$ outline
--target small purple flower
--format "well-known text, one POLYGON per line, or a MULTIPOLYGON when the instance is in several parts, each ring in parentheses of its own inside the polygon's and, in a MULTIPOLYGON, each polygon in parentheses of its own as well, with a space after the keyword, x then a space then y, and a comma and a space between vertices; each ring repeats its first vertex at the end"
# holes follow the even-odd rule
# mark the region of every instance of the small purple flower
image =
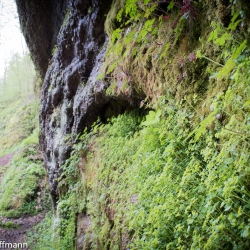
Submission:
POLYGON ((195 52, 191 52, 188 56, 189 61, 191 62, 196 60, 197 59, 196 56, 195 52))

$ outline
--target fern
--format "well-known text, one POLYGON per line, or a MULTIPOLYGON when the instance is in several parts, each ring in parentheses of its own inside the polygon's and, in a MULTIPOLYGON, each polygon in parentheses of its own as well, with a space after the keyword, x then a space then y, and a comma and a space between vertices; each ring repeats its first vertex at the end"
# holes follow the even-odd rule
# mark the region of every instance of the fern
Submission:
POLYGON ((125 11, 126 15, 130 17, 131 18, 135 18, 138 14, 137 4, 138 0, 127 0, 125 6, 125 11))
POLYGON ((216 76, 218 78, 223 78, 228 76, 231 71, 235 68, 236 64, 236 60, 240 55, 242 52, 246 47, 247 42, 245 39, 240 45, 239 47, 235 49, 231 57, 227 61, 224 67, 220 70, 216 76))
POLYGON ((154 22, 155 22, 155 19, 151 19, 153 20, 147 20, 143 26, 142 30, 139 33, 137 37, 137 42, 139 43, 144 40, 148 33, 152 31, 154 22))
POLYGON ((113 43, 117 40, 121 38, 122 30, 123 29, 118 28, 117 29, 113 31, 111 40, 112 40, 113 43))

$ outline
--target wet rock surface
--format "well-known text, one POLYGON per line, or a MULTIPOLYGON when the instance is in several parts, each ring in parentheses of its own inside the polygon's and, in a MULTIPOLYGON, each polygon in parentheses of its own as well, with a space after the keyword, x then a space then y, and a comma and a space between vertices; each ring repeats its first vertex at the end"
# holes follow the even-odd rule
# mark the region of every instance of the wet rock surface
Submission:
POLYGON ((58 36, 58 41, 57 50, 54 55, 47 71, 43 85, 41 106, 40 123, 41 131, 40 140, 45 156, 45 168, 46 166, 53 202, 55 208, 58 195, 58 182, 57 180, 60 175, 60 170, 66 159, 70 156, 71 148, 71 143, 67 143, 65 139, 68 134, 74 136, 83 130, 85 126, 90 125, 99 115, 98 110, 102 104, 107 102, 104 92, 106 86, 101 82, 91 81, 94 74, 98 72, 98 68, 105 53, 105 36, 103 27, 99 26, 104 24, 104 12, 96 1, 85 1, 84 5, 77 2, 71 5, 70 12, 64 23, 58 36))
MULTIPOLYGON (((135 95, 108 96, 105 91, 110 85, 110 83, 102 80, 97 80, 100 74, 100 70, 107 48, 108 38, 104 30, 104 26, 106 15, 110 9, 112 1, 108 0, 104 1, 92 0, 88 0, 60 1, 56 4, 51 1, 47 0, 40 6, 33 6, 41 11, 46 9, 46 3, 49 10, 45 15, 48 16, 45 22, 42 16, 39 23, 34 17, 35 23, 28 23, 24 21, 29 20, 32 9, 27 7, 32 1, 28 1, 18 0, 19 12, 20 18, 26 39, 36 64, 43 74, 45 74, 42 90, 40 117, 40 141, 45 157, 45 165, 47 172, 53 204, 55 208, 59 193, 58 188, 58 178, 61 174, 61 167, 67 158, 69 158, 75 136, 86 128, 90 128, 93 123, 100 117, 102 121, 106 121, 108 117, 122 113, 134 106, 139 106, 140 99, 135 95), (31 33, 36 23, 38 25, 42 35, 46 33, 43 46, 41 40, 31 33), (49 56, 54 46, 53 56, 47 64, 45 63, 49 56), (23 13, 23 8, 22 3, 26 6, 25 13, 23 13), (45 71, 45 64, 47 68, 45 71)), ((33 0, 33 5, 39 5, 40 3, 35 4, 33 0)))

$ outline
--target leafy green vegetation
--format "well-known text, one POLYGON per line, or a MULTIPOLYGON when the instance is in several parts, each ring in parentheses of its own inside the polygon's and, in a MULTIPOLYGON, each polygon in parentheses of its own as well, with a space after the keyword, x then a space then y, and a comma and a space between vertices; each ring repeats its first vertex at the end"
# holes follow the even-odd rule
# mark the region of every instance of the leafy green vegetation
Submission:
MULTIPOLYGON (((45 181, 45 172, 43 166, 42 158, 38 143, 38 121, 39 105, 36 94, 34 90, 34 68, 27 54, 22 59, 19 55, 14 55, 7 68, 5 78, 1 79, 0 86, 1 105, 0 114, 1 119, 0 122, 0 156, 4 159, 8 153, 10 160, 6 165, 0 166, 0 215, 7 217, 19 217, 25 214, 35 214, 47 207, 50 202, 45 181)), ((3 225, 6 227, 11 227, 11 225, 3 225)))
MULTIPOLYGON (((91 244, 92 249, 121 249, 121 245, 127 243, 130 249, 247 249, 250 243, 249 222, 250 218, 249 193, 249 175, 248 164, 250 155, 249 150, 249 88, 244 75, 240 75, 226 92, 220 93, 210 102, 211 112, 206 118, 202 116, 199 124, 194 123, 194 116, 200 116, 195 112, 196 98, 192 106, 187 108, 186 101, 176 102, 171 95, 163 98, 155 107, 157 111, 150 111, 144 120, 137 112, 123 115, 113 119, 106 125, 95 125, 91 133, 86 133, 79 138, 80 142, 74 146, 75 150, 64 168, 64 174, 69 191, 62 196, 58 204, 58 214, 61 219, 59 229, 60 239, 68 244, 57 249, 73 249, 74 241, 74 228, 73 223, 76 219, 76 214, 81 213, 87 214, 91 219, 91 224, 85 236, 85 245, 91 244)), ((240 63, 238 69, 245 67, 247 73, 248 63, 244 62, 244 66, 240 63)))
MULTIPOLYGON (((132 136, 123 136, 115 131, 123 131, 123 122, 127 121, 129 116, 125 115, 115 120, 113 124, 99 130, 100 136, 89 143, 92 149, 87 158, 87 162, 83 168, 87 172, 90 167, 95 174, 95 178, 88 184, 87 212, 92 218, 92 229, 98 236, 94 240, 94 249, 98 249, 99 243, 105 250, 108 237, 111 249, 118 249, 124 232, 131 236, 129 249, 245 249, 250 245, 249 222, 249 172, 248 167, 249 153, 247 128, 250 124, 234 119, 238 108, 234 107, 234 103, 230 103, 228 97, 234 92, 230 89, 224 94, 220 93, 216 98, 220 103, 216 108, 230 107, 232 111, 224 125, 214 119, 207 120, 207 127, 214 121, 214 127, 206 130, 201 137, 189 137, 192 126, 192 110, 187 110, 183 104, 175 104, 172 99, 163 100, 160 106, 160 119, 158 113, 150 113, 142 124, 141 130, 132 136), (245 133, 245 138, 237 132, 245 133)), ((235 92, 235 96, 230 98, 237 99, 239 93, 235 92)), ((249 121, 249 115, 245 114, 245 119, 249 121)), ((200 133, 199 128, 195 130, 196 135, 200 133)), ((242 99, 241 106, 245 105, 242 99)))
POLYGON ((0 81, 0 131, 0 135, 1 139, 0 144, 0 156, 19 148, 22 147, 21 142, 31 134, 36 132, 36 142, 32 141, 38 144, 38 130, 34 130, 38 127, 38 121, 39 103, 34 90, 35 78, 35 72, 31 61, 28 54, 21 57, 17 54, 15 54, 10 61, 8 66, 5 70, 5 75, 0 81))
MULTIPOLYGON (((217 13, 219 22, 212 21, 214 16, 200 21, 200 27, 195 26, 188 11, 180 13, 180 8, 176 5, 179 1, 168 1, 167 13, 157 10, 158 5, 147 5, 154 2, 148 1, 127 0, 112 4, 117 8, 108 17, 108 21, 114 31, 111 40, 103 76, 112 81, 111 87, 107 90, 108 94, 128 94, 128 87, 142 89, 147 95, 141 109, 112 119, 107 124, 95 123, 90 132, 85 131, 76 138, 71 156, 62 168, 59 187, 60 198, 58 204, 56 217, 50 216, 30 234, 30 241, 34 249, 74 249, 79 238, 84 249, 205 249, 248 249, 250 245, 250 211, 249 160, 250 93, 249 80, 250 60, 248 47, 249 43, 243 29, 245 17, 237 2, 233 2, 227 25, 221 22, 226 18, 217 13), (53 232, 52 245, 46 245, 46 241, 53 232), (124 2, 123 9, 119 11, 124 2), (207 25, 209 19, 211 26, 207 25)), ((201 13, 211 14, 212 9, 204 10, 209 4, 205 1, 201 13)), ((201 1, 185 1, 194 4, 196 8, 201 7, 201 1)))
POLYGON ((53 214, 49 212, 41 223, 36 226, 32 231, 28 232, 27 238, 30 249, 49 250, 57 249, 61 249, 58 244, 59 240, 57 232, 57 228, 58 218, 55 218, 53 214))
POLYGON ((13 152, 16 149, 22 147, 22 140, 25 145, 26 138, 33 134, 34 137, 32 142, 38 143, 38 111, 39 107, 38 102, 34 94, 33 96, 28 96, 15 100, 10 100, 2 103, 2 107, 0 111, 1 120, 0 121, 0 133, 1 139, 0 146, 1 144, 0 151, 0 155, 3 155, 9 152, 13 152))
POLYGON ((3 228, 7 228, 11 229, 19 227, 16 225, 16 224, 11 221, 6 221, 8 222, 4 223, 0 221, 0 227, 3 228))
POLYGON ((35 206, 37 206, 35 199, 36 199, 36 194, 39 189, 39 181, 44 177, 45 173, 43 167, 42 161, 36 156, 40 153, 37 150, 37 145, 30 145, 22 150, 22 152, 16 155, 10 166, 6 170, 3 177, 1 179, 0 188, 1 186, 0 199, 0 214, 10 217, 16 217, 22 214, 31 214, 36 211, 35 206))
MULTIPOLYGON (((156 100, 159 95, 166 94, 166 89, 171 88, 179 92, 179 83, 182 82, 185 86, 187 94, 193 92, 194 86, 186 83, 190 81, 201 81, 192 71, 189 60, 187 60, 188 54, 198 46, 198 41, 204 20, 198 18, 196 5, 188 1, 181 3, 183 1, 172 1, 165 9, 159 4, 163 2, 133 0, 131 1, 121 1, 113 3, 114 10, 109 13, 106 23, 106 27, 110 36, 109 49, 103 67, 101 76, 112 82, 111 86, 107 89, 107 94, 118 95, 122 94, 127 95, 134 89, 145 92, 148 98, 156 100), (111 31, 109 26, 113 27, 111 31)), ((180 93, 182 99, 183 93, 180 93)))
MULTIPOLYGON (((69 190, 61 199, 58 204, 58 210, 61 240, 68 243, 64 246, 55 249, 73 249, 74 241, 74 224, 76 213, 86 213, 91 219, 91 225, 85 237, 85 245, 91 240, 92 249, 118 249, 127 237, 130 249, 245 249, 250 245, 249 218, 249 172, 248 168, 249 156, 248 137, 249 115, 244 114, 245 118, 241 121, 236 119, 238 108, 229 100, 238 99, 239 93, 235 92, 230 88, 226 93, 220 93, 213 102, 214 109, 224 112, 229 108, 232 112, 225 117, 223 122, 214 117, 207 120, 207 127, 204 132, 201 125, 190 138, 190 133, 193 129, 193 109, 187 109, 183 103, 176 103, 171 97, 165 98, 158 104, 157 112, 151 111, 138 127, 141 119, 138 113, 126 114, 112 120, 110 124, 95 126, 92 132, 81 137, 81 142, 75 145, 75 150, 65 167, 65 174, 69 190), (199 138, 195 135, 200 134, 199 138)), ((246 102, 242 98, 241 104, 242 108, 246 102)), ((249 89, 244 89, 244 93, 249 93, 249 89)), ((236 86, 239 91, 239 85, 233 85, 232 89, 236 86)))

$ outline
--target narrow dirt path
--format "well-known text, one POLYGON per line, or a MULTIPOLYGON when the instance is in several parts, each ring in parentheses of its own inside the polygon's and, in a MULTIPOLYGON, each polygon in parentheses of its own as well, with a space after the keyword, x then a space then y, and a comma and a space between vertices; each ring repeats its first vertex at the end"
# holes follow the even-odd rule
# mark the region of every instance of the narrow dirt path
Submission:
POLYGON ((1 157, 0 158, 0 166, 4 166, 8 164, 12 159, 14 155, 14 153, 10 153, 10 154, 5 155, 1 157))
MULTIPOLYGON (((35 216, 26 216, 16 219, 11 219, 5 218, 0 216, 0 223, 1 221, 3 225, 10 225, 10 222, 13 228, 0 227, 0 242, 11 243, 27 243, 26 238, 26 234, 29 230, 40 222, 44 218, 44 214, 39 214, 35 216)), ((1 244, 0 246, 0 250, 3 250, 8 248, 1 248, 1 244)), ((28 249, 30 248, 25 248, 28 249)))
MULTIPOLYGON (((43 220, 44 216, 45 216, 43 212, 41 212, 41 213, 35 216, 26 215, 19 218, 13 219, 15 218, 8 218, 1 216, 0 217, 0 250, 11 249, 17 249, 16 247, 10 248, 9 246, 11 245, 3 245, 6 243, 18 244, 19 243, 27 243, 27 241, 26 237, 27 231, 31 230, 33 227, 43 220)), ((16 153, 11 153, 0 157, 0 182, 4 173, 8 167, 8 165, 11 161, 15 154, 16 153)), ((41 187, 39 188, 43 189, 45 184, 45 183, 41 182, 41 187)), ((28 250, 31 248, 23 248, 28 250)), ((0 191, 0 196, 1 194, 1 189, 0 191)), ((40 196, 37 198, 41 198, 40 196)))

